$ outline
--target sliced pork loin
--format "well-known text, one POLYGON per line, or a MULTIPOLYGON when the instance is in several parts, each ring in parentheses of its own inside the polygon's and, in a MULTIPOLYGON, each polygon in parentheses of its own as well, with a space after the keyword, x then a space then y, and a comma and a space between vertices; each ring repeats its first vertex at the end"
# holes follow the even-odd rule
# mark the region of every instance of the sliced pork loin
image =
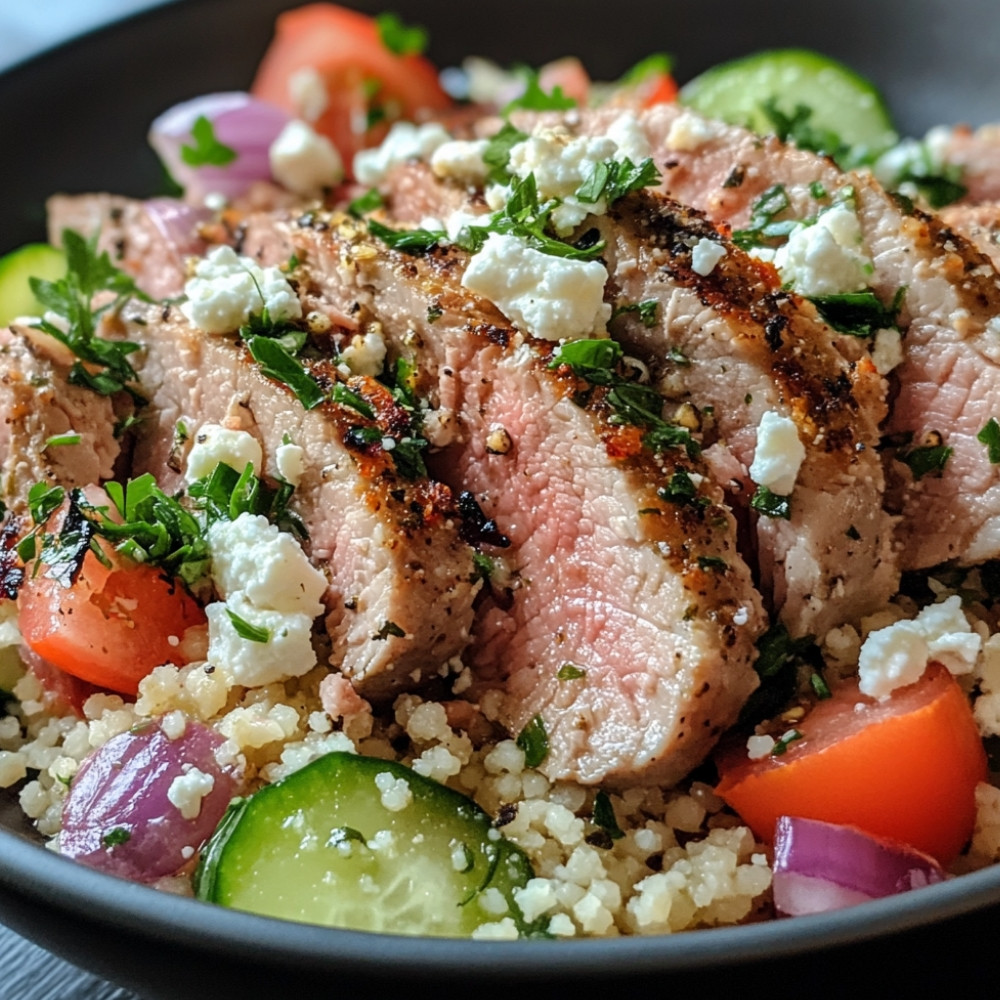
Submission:
POLYGON ((427 427, 440 446, 434 468, 453 488, 472 492, 481 508, 487 542, 510 541, 509 548, 485 548, 496 559, 492 595, 479 607, 470 657, 477 678, 475 691, 514 734, 540 719, 549 750, 540 768, 551 777, 593 782, 674 782, 702 760, 758 682, 752 667, 755 640, 766 623, 747 567, 735 549, 734 522, 699 463, 680 450, 654 456, 643 448, 638 429, 612 423, 603 392, 579 382, 568 368, 550 369, 551 344, 523 339, 492 306, 460 288, 466 256, 457 250, 439 250, 419 259, 388 250, 344 216, 309 216, 277 223, 270 216, 247 219, 244 250, 267 261, 286 259, 293 250, 313 277, 301 286, 317 305, 377 325, 390 346, 390 355, 411 359, 419 371, 418 389, 431 401, 427 427), (685 505, 668 502, 658 493, 678 471, 689 471, 705 499, 685 505))
POLYGON ((795 423, 805 455, 790 495, 790 517, 758 516, 756 546, 765 585, 792 634, 822 634, 835 624, 856 620, 883 605, 898 587, 898 571, 892 547, 893 520, 882 510, 883 476, 876 450, 879 423, 885 412, 884 383, 868 359, 847 363, 811 307, 781 290, 771 271, 723 240, 702 216, 653 193, 638 193, 618 202, 598 223, 607 242, 606 255, 617 303, 656 302, 654 322, 644 322, 624 311, 612 327, 615 338, 652 365, 658 378, 675 387, 677 403, 690 403, 713 421, 720 441, 744 470, 734 502, 745 507, 754 487, 745 474, 761 445, 761 428, 767 414, 776 414, 795 423), (693 247, 707 247, 714 247, 719 261, 710 269, 694 259, 693 247))
MULTIPOLYGON (((951 452, 943 469, 914 480, 908 467, 896 459, 889 462, 901 514, 896 540, 903 569, 925 568, 950 560, 971 563, 1000 556, 1000 466, 991 464, 987 450, 975 437, 1000 407, 1000 279, 989 258, 940 222, 889 196, 868 173, 843 173, 828 159, 734 127, 708 121, 675 105, 658 105, 639 117, 663 177, 663 191, 679 201, 705 212, 711 221, 737 229, 745 227, 761 194, 776 184, 783 185, 790 204, 784 217, 806 219, 827 207, 835 193, 852 189, 862 236, 862 248, 874 263, 871 286, 883 303, 890 304, 900 288, 906 289, 899 321, 904 332, 903 361, 891 374, 895 399, 885 429, 890 441, 907 441, 907 449, 941 441, 951 452)), ((576 128, 591 132, 605 131, 620 111, 581 112, 576 128)), ((519 118, 522 129, 550 118, 519 118)))
POLYGON ((988 124, 974 130, 968 126, 934 129, 930 137, 935 152, 945 163, 958 168, 960 172, 960 181, 966 191, 962 201, 967 204, 1000 200, 1000 125, 988 124))
MULTIPOLYGON (((291 504, 310 534, 305 545, 311 557, 329 576, 327 625, 332 644, 332 660, 367 698, 381 699, 447 673, 446 663, 464 650, 471 631, 473 599, 479 587, 470 546, 460 538, 455 503, 448 488, 425 478, 409 480, 397 474, 386 452, 349 446, 350 431, 367 421, 354 409, 329 402, 307 412, 287 387, 263 375, 244 347, 231 338, 208 335, 190 326, 178 311, 155 308, 129 334, 145 348, 137 357, 142 386, 150 400, 139 428, 133 471, 153 473, 167 491, 182 486, 183 449, 178 450, 178 427, 187 428, 192 437, 205 422, 247 431, 260 441, 267 475, 278 477, 277 450, 289 440, 303 450, 306 463, 291 504)), ((389 393, 372 380, 356 379, 350 389, 378 406, 389 393)))
POLYGON ((67 381, 72 359, 61 345, 43 333, 22 327, 0 330, 0 452, 2 456, 0 498, 15 513, 26 513, 28 489, 38 482, 70 488, 100 482, 111 476, 121 448, 115 433, 117 418, 113 400, 67 381), (54 442, 63 436, 65 443, 54 442))
POLYGON ((981 252, 990 258, 995 267, 1000 267, 1000 201, 988 201, 975 204, 961 203, 945 207, 939 211, 940 218, 950 228, 973 243, 981 252))

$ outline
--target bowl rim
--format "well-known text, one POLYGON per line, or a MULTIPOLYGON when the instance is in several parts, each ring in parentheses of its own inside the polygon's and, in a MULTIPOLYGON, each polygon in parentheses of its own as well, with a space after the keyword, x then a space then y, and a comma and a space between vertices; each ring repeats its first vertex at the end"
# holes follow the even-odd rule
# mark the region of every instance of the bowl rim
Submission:
MULTIPOLYGON (((325 927, 251 914, 176 895, 88 868, 0 827, 0 886, 76 919, 142 929, 142 936, 196 950, 223 951, 231 957, 267 962, 293 962, 297 967, 320 969, 356 969, 430 977, 462 967, 489 968, 524 975, 588 975, 691 971, 718 964, 735 965, 825 951, 844 945, 877 940, 967 914, 1000 902, 1000 864, 954 877, 937 884, 837 911, 786 919, 663 934, 565 940, 491 941, 407 936, 325 927), (392 948, 372 947, 373 942, 392 942, 392 948)), ((0 919, 5 909, 0 895, 0 919)))

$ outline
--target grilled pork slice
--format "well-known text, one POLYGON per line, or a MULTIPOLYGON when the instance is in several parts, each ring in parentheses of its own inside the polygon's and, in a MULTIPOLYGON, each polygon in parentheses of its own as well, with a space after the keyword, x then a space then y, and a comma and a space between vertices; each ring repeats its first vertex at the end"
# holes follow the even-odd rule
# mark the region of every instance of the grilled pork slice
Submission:
POLYGON ((483 551, 495 559, 491 595, 478 608, 471 658, 483 702, 496 702, 499 716, 513 734, 529 728, 546 753, 540 768, 551 777, 593 782, 674 782, 702 760, 758 682, 750 663, 765 619, 747 567, 736 551, 734 522, 698 461, 677 448, 654 454, 644 447, 640 428, 614 423, 606 391, 577 378, 568 367, 550 368, 553 345, 522 338, 493 307, 459 287, 467 257, 453 248, 417 258, 390 251, 347 219, 312 217, 276 224, 270 216, 247 220, 245 250, 271 260, 284 260, 293 249, 309 273, 301 288, 330 310, 356 314, 362 324, 377 324, 394 355, 417 366, 417 387, 432 407, 426 423, 441 446, 433 467, 454 489, 471 492, 480 507, 483 551), (686 499, 669 487, 683 481, 701 485, 686 499))
MULTIPOLYGON (((454 501, 448 488, 425 478, 403 479, 382 447, 352 446, 352 430, 371 423, 353 408, 327 402, 308 412, 287 387, 263 375, 244 348, 231 339, 207 335, 189 325, 175 309, 164 316, 153 308, 131 335, 146 348, 139 356, 142 387, 149 397, 136 446, 135 472, 152 472, 167 490, 181 485, 178 428, 187 428, 192 436, 204 422, 248 431, 260 441, 268 474, 278 477, 277 450, 288 441, 303 449, 306 464, 291 503, 308 531, 307 551, 329 577, 327 625, 332 644, 331 663, 340 668, 367 698, 384 698, 442 673, 448 660, 461 653, 469 639, 473 599, 479 587, 470 546, 460 538, 454 501)), ((391 409, 387 391, 372 380, 356 379, 349 387, 377 409, 391 409)))
POLYGON ((987 201, 975 204, 966 204, 962 203, 948 206, 940 210, 939 216, 946 225, 970 241, 984 254, 991 259, 995 267, 1000 266, 1000 201, 987 201))
POLYGON ((959 126, 952 129, 933 129, 933 142, 935 151, 946 164, 959 168, 961 185, 967 189, 962 201, 967 204, 1000 200, 1000 125, 988 124, 974 130, 967 126, 959 126))
MULTIPOLYGON (((882 509, 883 475, 877 454, 878 424, 885 411, 884 383, 867 359, 847 363, 811 307, 781 290, 772 271, 724 241, 702 216, 653 193, 641 193, 619 201, 599 224, 607 241, 606 255, 618 303, 656 303, 656 313, 644 322, 633 312, 623 312, 613 327, 613 336, 652 365, 656 375, 677 387, 677 401, 710 413, 721 442, 745 471, 765 445, 762 426, 775 415, 793 421, 805 453, 790 493, 787 518, 766 511, 756 518, 756 544, 762 577, 792 634, 821 634, 835 624, 856 619, 882 605, 898 588, 898 572, 892 548, 893 521, 882 509), (710 269, 694 257, 708 248, 717 261, 710 269)), ((736 500, 744 507, 754 489, 744 475, 736 500)))
POLYGON ((48 237, 54 245, 61 245, 63 232, 68 229, 87 236, 98 235, 98 250, 107 252, 114 263, 135 279, 142 291, 156 299, 175 297, 183 293, 186 255, 203 254, 207 246, 198 229, 212 217, 206 209, 196 209, 174 199, 160 198, 142 201, 104 193, 77 195, 54 195, 47 201, 48 237))
MULTIPOLYGON (((746 227, 759 196, 780 183, 790 206, 779 218, 809 218, 830 205, 833 197, 851 188, 862 235, 861 249, 874 262, 870 286, 885 305, 891 303, 900 289, 905 290, 898 322, 903 330, 903 362, 891 374, 895 396, 885 430, 890 441, 905 443, 897 455, 921 472, 912 450, 941 445, 945 465, 916 478, 903 461, 890 460, 892 494, 901 494, 896 542, 902 569, 921 569, 954 559, 967 564, 1000 556, 1000 465, 992 464, 977 434, 1000 409, 1000 321, 1000 279, 990 260, 943 223, 892 199, 868 174, 842 172, 828 159, 734 127, 709 122, 673 105, 660 105, 643 114, 640 120, 662 174, 666 194, 707 214, 711 221, 737 229, 746 227)), ((583 114, 579 128, 590 131, 606 129, 617 111, 583 114)))
POLYGON ((121 447, 114 434, 117 418, 112 400, 67 381, 72 359, 60 344, 38 331, 17 327, 0 330, 0 476, 0 499, 17 514, 27 511, 27 491, 37 482, 68 487, 84 486, 110 478, 121 447))

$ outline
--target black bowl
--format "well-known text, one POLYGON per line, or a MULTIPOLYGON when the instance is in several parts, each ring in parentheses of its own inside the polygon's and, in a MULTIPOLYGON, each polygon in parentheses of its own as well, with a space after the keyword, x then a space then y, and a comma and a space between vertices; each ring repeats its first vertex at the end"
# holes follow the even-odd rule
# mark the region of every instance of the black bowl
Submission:
MULTIPOLYGON (((462 988, 497 996, 528 985, 621 992, 637 986, 664 990, 725 988, 760 994, 889 982, 894 987, 959 987, 992 973, 994 927, 1000 925, 1000 866, 912 893, 821 916, 656 938, 496 944, 383 937, 269 920, 177 898, 90 871, 42 849, 10 792, 0 793, 0 920, 81 966, 153 997, 244 997, 393 986, 462 988)), ((843 59, 881 85, 903 131, 916 134, 939 122, 985 122, 1000 108, 1000 74, 995 63, 1000 33, 992 0, 786 2, 626 0, 613 4, 591 0, 537 0, 530 4, 484 0, 460 7, 449 0, 393 0, 393 9, 432 28, 432 56, 445 65, 470 52, 536 64, 567 53, 581 54, 595 76, 612 79, 650 50, 672 52, 681 81, 723 59, 765 47, 805 44, 843 59)), ((206 91, 246 87, 269 37, 273 17, 289 0, 183 0, 76 41, 0 77, 0 136, 4 136, 5 195, 0 203, 0 251, 44 236, 43 201, 53 191, 112 190, 140 196, 159 191, 163 174, 143 140, 151 118, 174 102, 206 91)))

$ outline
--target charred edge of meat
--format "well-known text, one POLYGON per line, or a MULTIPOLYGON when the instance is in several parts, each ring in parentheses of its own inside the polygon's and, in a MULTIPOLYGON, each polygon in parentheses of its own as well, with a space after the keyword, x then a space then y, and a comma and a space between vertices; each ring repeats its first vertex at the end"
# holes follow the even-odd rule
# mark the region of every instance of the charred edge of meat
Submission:
POLYGON ((928 239, 945 261, 954 260, 959 274, 953 276, 961 279, 962 290, 972 296, 979 308, 997 311, 1000 307, 1000 285, 993 262, 968 238, 952 229, 937 215, 931 216, 917 210, 914 214, 926 228, 928 239))
POLYGON ((16 600, 21 586, 24 580, 24 568, 17 551, 17 546, 23 530, 23 519, 7 513, 0 530, 0 593, 5 599, 16 600))
POLYGON ((510 539, 500 531, 499 527, 493 519, 488 519, 472 492, 466 490, 459 494, 457 506, 461 521, 459 536, 469 544, 478 547, 483 544, 498 548, 508 548, 511 544, 510 539))

